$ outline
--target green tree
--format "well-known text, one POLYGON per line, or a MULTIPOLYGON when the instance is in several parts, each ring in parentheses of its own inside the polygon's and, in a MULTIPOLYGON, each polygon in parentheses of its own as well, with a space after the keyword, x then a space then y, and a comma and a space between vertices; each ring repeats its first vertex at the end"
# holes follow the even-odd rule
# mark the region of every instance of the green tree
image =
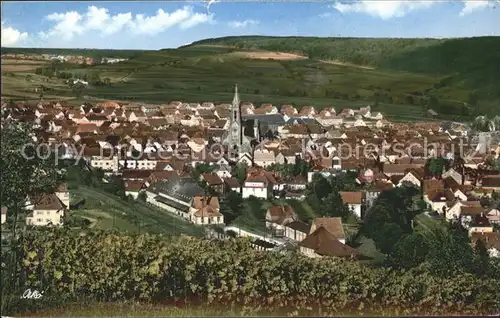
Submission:
POLYGON ((477 263, 477 267, 476 272, 480 275, 484 275, 488 272, 489 264, 489 254, 484 242, 482 239, 478 239, 475 244, 474 249, 474 251, 476 255, 477 263))
POLYGON ((421 234, 417 233, 413 233, 411 234, 404 234, 397 242, 394 246, 388 258, 388 264, 393 267, 400 268, 410 268, 415 267, 424 262, 426 258, 429 251, 429 247, 427 241, 421 234))
POLYGON ((246 165, 242 164, 238 164, 233 167, 234 172, 233 175, 235 176, 238 181, 240 185, 244 185, 243 184, 246 178, 247 173, 247 169, 246 165))
POLYGON ((4 124, 1 130, 1 149, 0 172, 2 205, 12 209, 25 207, 27 196, 36 197, 44 193, 49 193, 54 191, 64 178, 64 174, 57 168, 55 155, 53 150, 34 142, 32 138, 34 132, 31 124, 12 122, 4 124))
POLYGON ((457 222, 449 225, 448 229, 445 231, 436 231, 437 233, 432 238, 428 238, 429 250, 427 261, 433 274, 444 277, 452 277, 456 272, 463 271, 471 273, 476 273, 477 265, 475 254, 466 230, 457 222))
POLYGON ((221 198, 220 206, 220 210, 224 217, 226 224, 228 224, 235 220, 239 216, 243 215, 243 200, 241 194, 235 191, 231 191, 221 198))
POLYGON ((332 188, 330 183, 324 176, 319 173, 317 173, 313 175, 312 182, 307 185, 306 191, 306 195, 313 198, 321 201, 322 199, 327 197, 332 191, 332 188))
POLYGON ((429 174, 435 177, 439 177, 442 175, 443 171, 447 169, 449 164, 447 160, 444 158, 440 156, 441 157, 433 158, 429 158, 426 163, 427 171, 428 169, 429 174))
POLYGON ((82 83, 78 82, 72 86, 72 91, 78 99, 79 98, 80 98, 85 90, 86 88, 86 86, 82 83))
POLYGON ((350 211, 347 204, 344 203, 341 196, 337 189, 333 189, 333 191, 326 197, 321 200, 321 208, 320 212, 322 216, 329 217, 342 217, 343 221, 347 221, 346 220, 350 213, 350 211))
POLYGON ((137 198, 139 198, 137 199, 143 202, 146 202, 147 200, 147 195, 145 191, 140 191, 137 198))

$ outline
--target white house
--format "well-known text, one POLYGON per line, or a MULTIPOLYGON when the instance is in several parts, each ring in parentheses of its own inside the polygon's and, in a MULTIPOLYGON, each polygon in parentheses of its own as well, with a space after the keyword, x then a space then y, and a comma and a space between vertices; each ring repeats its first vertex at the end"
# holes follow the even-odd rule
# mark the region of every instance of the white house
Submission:
POLYGON ((254 171, 256 172, 249 173, 246 178, 242 188, 242 197, 247 198, 251 196, 267 199, 273 196, 273 192, 274 184, 277 183, 274 177, 270 172, 264 171, 254 171))
POLYGON ((54 225, 59 226, 63 225, 64 221, 64 207, 58 197, 54 194, 45 194, 40 197, 36 198, 30 198, 29 203, 27 209, 32 211, 26 218, 26 224, 32 226, 41 226, 54 225))
POLYGON ((275 155, 274 152, 266 149, 258 149, 260 150, 255 150, 254 155, 254 164, 261 167, 267 167, 275 163, 276 161, 275 155))
POLYGON ((284 226, 285 230, 285 237, 286 237, 295 241, 300 242, 306 238, 310 231, 310 225, 306 223, 299 221, 293 221, 289 223, 288 223, 284 226))
POLYGON ((348 205, 349 209, 350 210, 359 218, 361 218, 362 214, 363 192, 340 192, 340 194, 344 203, 348 205))
POLYGON ((276 205, 278 206, 273 206, 268 209, 266 213, 266 227, 272 231, 273 235, 281 237, 285 235, 285 227, 287 224, 297 220, 297 216, 293 210, 289 205, 276 205))

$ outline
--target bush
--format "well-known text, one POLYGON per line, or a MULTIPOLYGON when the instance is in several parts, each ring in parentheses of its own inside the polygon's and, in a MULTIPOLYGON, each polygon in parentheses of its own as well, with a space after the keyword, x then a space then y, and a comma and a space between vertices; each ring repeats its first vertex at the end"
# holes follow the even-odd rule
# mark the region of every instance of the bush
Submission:
POLYGON ((458 273, 450 279, 430 275, 429 271, 424 265, 415 269, 393 271, 381 268, 370 268, 359 263, 331 258, 311 259, 299 254, 285 254, 255 251, 251 248, 248 241, 241 239, 218 241, 199 240, 191 238, 170 239, 156 235, 123 236, 115 233, 90 230, 79 235, 66 229, 49 229, 26 233, 19 251, 18 274, 20 290, 31 289, 43 290, 47 298, 66 295, 68 300, 89 301, 105 301, 150 300, 157 301, 182 300, 189 304, 214 304, 225 306, 241 304, 275 312, 284 309, 304 314, 318 312, 333 314, 341 310, 368 310, 389 309, 407 313, 495 313, 500 309, 500 282, 496 279, 482 280, 470 274, 458 273))

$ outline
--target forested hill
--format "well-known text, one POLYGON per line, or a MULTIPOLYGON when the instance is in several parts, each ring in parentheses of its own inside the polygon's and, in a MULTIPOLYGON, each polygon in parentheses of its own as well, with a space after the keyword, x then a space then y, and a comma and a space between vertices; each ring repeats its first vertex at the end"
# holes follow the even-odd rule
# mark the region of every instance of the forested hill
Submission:
POLYGON ((480 68, 487 69, 496 68, 497 74, 500 63, 500 37, 485 37, 446 39, 353 38, 286 37, 248 36, 207 39, 193 43, 190 45, 212 44, 233 46, 237 48, 299 53, 306 55, 311 59, 336 60, 353 64, 385 68, 418 73, 439 74, 445 75, 466 72, 480 68))
POLYGON ((224 45, 240 49, 261 50, 298 53, 305 55, 314 60, 327 60, 374 67, 380 70, 389 70, 440 76, 440 81, 434 84, 428 93, 437 95, 447 99, 467 103, 479 114, 500 113, 500 36, 446 39, 408 39, 386 38, 338 38, 292 37, 240 36, 201 40, 190 45, 224 45), (459 94, 455 92, 464 92, 459 94))

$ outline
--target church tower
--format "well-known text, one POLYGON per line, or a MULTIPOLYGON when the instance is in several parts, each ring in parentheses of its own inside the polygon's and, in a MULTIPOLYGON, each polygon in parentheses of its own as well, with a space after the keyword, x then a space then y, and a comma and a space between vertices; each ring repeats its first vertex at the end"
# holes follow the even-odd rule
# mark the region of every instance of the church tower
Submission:
POLYGON ((229 137, 229 141, 228 146, 229 152, 233 152, 235 150, 241 150, 242 140, 243 128, 241 122, 241 115, 240 102, 237 85, 235 85, 235 91, 232 103, 230 109, 230 114, 229 137))
POLYGON ((228 129, 224 133, 222 138, 223 144, 227 146, 229 159, 232 161, 238 160, 238 155, 244 153, 244 152, 249 153, 251 152, 251 146, 250 139, 244 135, 240 104, 240 100, 238 92, 238 88, 235 84, 235 91, 232 103, 229 109, 230 112, 228 129))

